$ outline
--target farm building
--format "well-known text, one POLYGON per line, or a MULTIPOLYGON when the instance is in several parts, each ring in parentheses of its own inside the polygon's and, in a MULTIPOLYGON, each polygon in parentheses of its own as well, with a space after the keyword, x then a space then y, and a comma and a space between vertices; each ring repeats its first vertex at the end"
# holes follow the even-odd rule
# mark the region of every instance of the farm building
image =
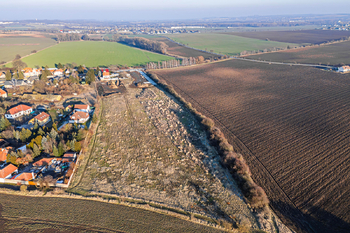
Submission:
POLYGON ((89 112, 90 108, 89 105, 77 104, 75 105, 74 106, 74 110, 76 111, 89 112))
POLYGON ((89 114, 87 112, 77 111, 70 117, 69 123, 84 123, 88 121, 89 119, 89 114))
POLYGON ((5 117, 9 119, 14 119, 19 117, 23 115, 28 115, 33 111, 32 107, 22 104, 20 105, 19 105, 10 109, 6 112, 5 117))
POLYGON ((36 123, 37 123, 41 126, 44 125, 50 121, 50 115, 44 112, 41 112, 40 114, 31 119, 28 123, 34 125, 36 123))
POLYGON ((5 179, 9 178, 13 175, 12 174, 18 171, 18 168, 12 164, 7 165, 5 168, 4 168, 0 170, 0 182, 5 182, 5 179))
POLYGON ((0 89, 0 97, 5 98, 7 97, 7 92, 2 89, 0 89))
POLYGON ((350 66, 343 66, 338 68, 338 72, 350 72, 350 66))

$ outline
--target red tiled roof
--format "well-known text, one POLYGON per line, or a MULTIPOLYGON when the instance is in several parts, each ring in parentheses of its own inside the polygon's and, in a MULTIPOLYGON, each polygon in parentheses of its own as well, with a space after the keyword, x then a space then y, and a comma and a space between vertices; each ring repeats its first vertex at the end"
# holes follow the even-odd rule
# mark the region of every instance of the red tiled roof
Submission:
POLYGON ((6 177, 17 170, 17 167, 12 164, 10 164, 1 170, 0 171, 0 178, 4 178, 6 177))
POLYGON ((33 179, 33 175, 32 173, 24 172, 26 173, 22 173, 15 178, 15 180, 29 181, 29 180, 33 179))
POLYGON ((77 109, 88 109, 88 107, 90 106, 81 104, 78 104, 74 105, 74 108, 77 109))
POLYGON ((7 93, 7 92, 1 89, 0 90, 0 95, 8 94, 7 93))
POLYGON ((27 110, 32 108, 26 105, 20 104, 22 105, 19 105, 8 110, 8 113, 12 115, 13 115, 20 112, 24 111, 28 111, 27 110))
POLYGON ((6 161, 8 152, 8 150, 4 148, 1 148, 0 151, 0 161, 6 161))
POLYGON ((35 117, 35 119, 36 119, 41 122, 42 120, 43 122, 46 118, 50 117, 47 113, 43 112, 40 113, 40 114, 35 117))
POLYGON ((33 162, 33 166, 38 166, 49 165, 54 158, 44 158, 42 159, 41 159, 38 161, 34 163, 33 162))
POLYGON ((75 152, 66 152, 63 156, 63 158, 74 158, 74 155, 77 153, 75 152))
POLYGON ((89 114, 85 112, 82 112, 78 111, 74 113, 70 118, 70 119, 75 120, 77 120, 89 118, 89 114))

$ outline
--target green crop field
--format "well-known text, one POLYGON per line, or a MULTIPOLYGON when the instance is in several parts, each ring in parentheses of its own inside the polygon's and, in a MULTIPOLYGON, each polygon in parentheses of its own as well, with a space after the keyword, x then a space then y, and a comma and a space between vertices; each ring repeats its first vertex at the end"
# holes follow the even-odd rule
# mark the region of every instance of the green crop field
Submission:
POLYGON ((217 53, 229 55, 236 55, 243 51, 261 50, 275 47, 284 48, 288 46, 296 46, 296 44, 268 41, 246 38, 237 36, 221 34, 211 34, 183 34, 169 35, 168 37, 180 43, 196 48, 209 51, 212 50, 217 53))
POLYGON ((31 53, 31 51, 36 50, 40 50, 53 45, 57 42, 49 38, 26 37, 0 37, 0 62, 4 61, 7 62, 12 60, 15 58, 16 54, 20 54, 22 57, 31 53))
POLYGON ((100 66, 117 65, 137 66, 145 64, 149 62, 155 62, 174 59, 171 57, 141 50, 117 43, 113 42, 93 41, 79 41, 77 42, 64 42, 45 50, 24 58, 23 60, 29 67, 42 66, 46 66, 53 67, 56 63, 60 63, 64 64, 73 62, 79 65, 84 65, 90 67, 100 66))

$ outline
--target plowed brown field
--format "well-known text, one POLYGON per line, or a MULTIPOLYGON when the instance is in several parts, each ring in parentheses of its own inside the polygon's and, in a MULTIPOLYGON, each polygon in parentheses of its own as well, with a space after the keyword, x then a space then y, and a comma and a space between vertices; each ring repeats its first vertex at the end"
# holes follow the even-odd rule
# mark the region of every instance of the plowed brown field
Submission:
POLYGON ((288 226, 300 232, 349 232, 350 226, 350 123, 350 76, 319 70, 314 68, 264 64, 235 60, 178 69, 159 70, 155 71, 159 78, 164 79, 176 89, 180 94, 208 117, 212 117, 225 134, 236 150, 244 155, 252 171, 254 180, 266 190, 271 202, 271 206, 288 226))
POLYGON ((283 62, 294 62, 298 63, 315 64, 328 64, 332 65, 345 64, 350 64, 350 58, 349 54, 350 46, 350 41, 345 41, 347 42, 336 43, 328 45, 312 47, 308 47, 300 49, 295 49, 263 54, 249 56, 246 58, 253 59, 259 59, 268 61, 283 62))

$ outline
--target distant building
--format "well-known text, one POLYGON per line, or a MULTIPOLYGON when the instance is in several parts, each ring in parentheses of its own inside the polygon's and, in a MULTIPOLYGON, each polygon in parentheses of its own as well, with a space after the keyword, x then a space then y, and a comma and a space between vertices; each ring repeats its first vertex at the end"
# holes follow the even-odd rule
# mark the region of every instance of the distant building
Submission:
POLYGON ((80 123, 82 124, 88 121, 89 119, 89 114, 87 112, 77 111, 75 112, 74 112, 72 116, 70 118, 69 123, 80 123))
POLYGON ((53 75, 60 76, 62 76, 64 71, 62 69, 58 69, 54 71, 53 70, 53 75))
POLYGON ((22 105, 19 105, 10 109, 6 112, 5 117, 9 119, 14 119, 19 117, 23 115, 28 115, 33 111, 32 107, 30 107, 26 105, 20 104, 22 105))
POLYGON ((0 97, 5 98, 7 97, 7 92, 2 89, 0 89, 0 97))
POLYGON ((338 72, 350 72, 350 66, 343 66, 338 68, 338 72))
POLYGON ((50 115, 44 112, 41 112, 40 114, 31 119, 28 123, 34 125, 36 123, 41 126, 44 125, 50 121, 50 115))

